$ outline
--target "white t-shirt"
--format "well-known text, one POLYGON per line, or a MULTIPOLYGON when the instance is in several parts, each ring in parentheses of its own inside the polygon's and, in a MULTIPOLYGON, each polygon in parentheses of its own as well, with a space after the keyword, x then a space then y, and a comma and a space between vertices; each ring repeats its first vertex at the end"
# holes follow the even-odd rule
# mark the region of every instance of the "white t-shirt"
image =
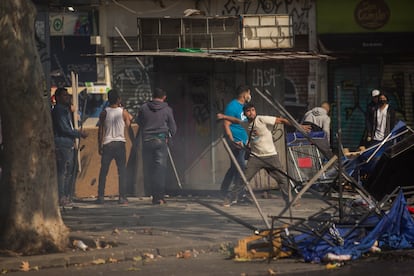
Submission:
POLYGON ((125 135, 125 123, 123 117, 123 108, 121 107, 112 108, 107 106, 106 111, 106 117, 104 123, 103 144, 107 144, 111 142, 117 141, 126 142, 125 135))
POLYGON ((257 115, 254 121, 250 123, 248 122, 241 122, 242 126, 246 129, 248 136, 250 136, 250 132, 253 125, 253 129, 250 140, 250 144, 251 152, 260 157, 275 155, 277 154, 273 141, 272 131, 276 120, 276 117, 273 116, 257 115))
POLYGON ((385 133, 387 117, 388 105, 386 105, 382 110, 379 108, 377 109, 376 114, 377 121, 376 123, 376 127, 373 139, 377 141, 382 141, 385 137, 385 133))

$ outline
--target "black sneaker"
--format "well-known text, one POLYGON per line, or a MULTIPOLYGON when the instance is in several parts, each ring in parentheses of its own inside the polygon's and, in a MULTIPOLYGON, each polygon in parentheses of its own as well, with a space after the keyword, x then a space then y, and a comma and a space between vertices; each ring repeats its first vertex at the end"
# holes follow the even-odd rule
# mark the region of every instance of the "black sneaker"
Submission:
POLYGON ((104 204, 104 198, 102 197, 98 197, 94 202, 94 204, 104 204))
POLYGON ((237 204, 238 200, 237 202, 237 199, 232 199, 228 197, 227 196, 224 200, 223 205, 223 207, 229 207, 233 205, 237 204))
POLYGON ((128 200, 124 197, 120 197, 118 201, 118 204, 123 205, 127 205, 128 204, 128 200))
POLYGON ((242 204, 253 204, 253 200, 246 194, 242 195, 242 196, 238 202, 242 204))
POLYGON ((166 200, 164 199, 161 199, 157 200, 153 200, 152 203, 154 205, 163 205, 167 204, 166 200))

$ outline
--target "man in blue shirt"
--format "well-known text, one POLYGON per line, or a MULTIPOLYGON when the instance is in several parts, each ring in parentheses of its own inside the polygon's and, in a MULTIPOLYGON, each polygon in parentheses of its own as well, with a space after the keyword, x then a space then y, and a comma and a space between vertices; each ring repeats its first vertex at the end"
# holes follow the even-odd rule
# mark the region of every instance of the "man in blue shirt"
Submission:
MULTIPOLYGON (((244 147, 248 141, 248 136, 244 128, 239 124, 224 120, 224 130, 233 154, 237 160, 240 167, 244 171, 246 162, 244 157, 245 153, 244 147)), ((224 113, 225 115, 237 118, 244 122, 247 119, 243 112, 243 106, 252 99, 249 87, 242 85, 237 88, 236 93, 236 98, 229 102, 225 109, 224 113)), ((232 182, 234 181, 235 186, 234 190, 240 189, 243 184, 239 173, 235 165, 231 161, 231 165, 226 173, 221 186, 220 190, 225 199, 224 205, 230 205, 233 203, 237 203, 238 198, 231 198, 228 190, 232 182)))

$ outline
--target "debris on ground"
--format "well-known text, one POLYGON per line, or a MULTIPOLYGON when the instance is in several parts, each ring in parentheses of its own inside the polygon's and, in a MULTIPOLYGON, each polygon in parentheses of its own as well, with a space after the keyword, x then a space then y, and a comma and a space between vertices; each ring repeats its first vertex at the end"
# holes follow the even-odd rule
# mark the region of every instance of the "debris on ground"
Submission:
POLYGON ((188 259, 192 257, 193 257, 193 252, 190 250, 184 250, 186 251, 181 251, 177 253, 176 257, 178 258, 176 259, 188 259))
POLYGON ((74 248, 77 248, 83 250, 81 251, 85 251, 88 250, 88 246, 81 240, 75 240, 77 239, 73 240, 73 244, 74 248))

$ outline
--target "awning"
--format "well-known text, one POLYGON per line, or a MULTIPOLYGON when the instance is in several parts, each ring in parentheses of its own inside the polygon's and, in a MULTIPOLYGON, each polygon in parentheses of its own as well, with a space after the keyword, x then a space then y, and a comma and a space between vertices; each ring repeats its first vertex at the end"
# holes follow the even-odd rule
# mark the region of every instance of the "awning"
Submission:
POLYGON ((152 51, 142 51, 138 52, 114 52, 102 54, 97 53, 95 54, 87 54, 83 56, 102 58, 113 58, 136 57, 144 56, 163 57, 172 57, 199 58, 216 59, 236 61, 249 62, 276 60, 329 60, 335 58, 328 55, 308 52, 279 52, 245 51, 229 51, 225 52, 221 51, 207 52, 208 51, 202 52, 191 51, 187 52, 169 51, 162 52, 152 51))

